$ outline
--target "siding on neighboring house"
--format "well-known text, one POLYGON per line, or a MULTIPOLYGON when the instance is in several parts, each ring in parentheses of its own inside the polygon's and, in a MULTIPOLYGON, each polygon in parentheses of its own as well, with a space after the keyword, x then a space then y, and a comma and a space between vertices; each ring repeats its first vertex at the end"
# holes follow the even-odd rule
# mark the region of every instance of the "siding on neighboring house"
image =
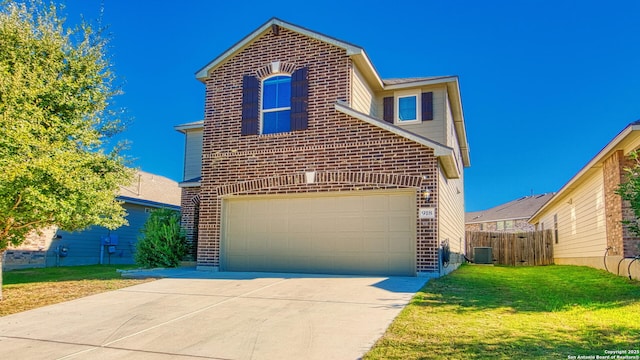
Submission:
POLYGON ((558 241, 554 245, 554 256, 556 263, 563 263, 565 258, 586 257, 602 257, 606 248, 606 229, 604 211, 603 180, 603 175, 600 170, 589 175, 575 190, 565 193, 556 205, 550 207, 539 221, 545 229, 554 229, 554 216, 557 215, 558 227, 558 241))
POLYGON ((86 230, 77 232, 57 231, 62 238, 50 242, 47 253, 47 266, 69 266, 99 264, 133 264, 135 249, 142 228, 147 219, 152 208, 136 204, 123 204, 128 214, 127 219, 129 224, 112 231, 102 227, 92 227, 86 230), (101 245, 101 238, 115 234, 118 238, 118 243, 115 247, 115 252, 110 255, 107 248, 101 245), (67 248, 68 256, 57 259, 56 252, 58 246, 67 248))
MULTIPOLYGON (((465 226, 467 231, 484 231, 513 232, 527 232, 536 230, 536 227, 528 222, 529 218, 553 197, 553 193, 542 194, 526 196, 501 204, 489 209, 475 212, 470 212, 465 215, 465 226)), ((550 228, 539 225, 540 230, 550 228)))
POLYGON ((126 218, 129 224, 114 230, 109 230, 105 228, 96 226, 80 231, 71 232, 60 230, 55 227, 43 230, 41 235, 34 233, 19 247, 9 249, 5 254, 3 265, 3 269, 7 270, 61 265, 87 265, 101 263, 101 250, 103 251, 102 263, 123 264, 130 264, 134 263, 133 253, 141 230, 148 217, 151 210, 157 208, 169 208, 179 211, 180 196, 181 192, 177 182, 164 177, 142 171, 138 171, 133 183, 128 186, 120 188, 118 197, 127 213, 126 218), (103 246, 101 239, 110 234, 117 234, 119 243, 113 249, 113 253, 109 256, 108 248, 103 246), (67 256, 58 257, 59 252, 67 256))
POLYGON ((558 233, 557 242, 554 246, 554 261, 558 264, 584 265, 602 269, 606 269, 615 274, 640 279, 640 263, 634 260, 640 253, 640 240, 625 227, 622 222, 636 220, 629 203, 615 193, 620 183, 625 181, 625 169, 635 164, 630 157, 631 152, 640 148, 640 121, 635 121, 627 126, 562 187, 554 197, 530 218, 529 222, 540 228, 554 229, 556 218, 558 233))

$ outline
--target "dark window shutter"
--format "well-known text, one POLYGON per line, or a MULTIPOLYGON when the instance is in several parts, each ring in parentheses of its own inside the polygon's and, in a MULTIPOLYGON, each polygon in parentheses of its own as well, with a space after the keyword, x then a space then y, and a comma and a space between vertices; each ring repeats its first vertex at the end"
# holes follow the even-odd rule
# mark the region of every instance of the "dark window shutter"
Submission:
POLYGON ((258 79, 253 76, 247 75, 243 77, 243 87, 242 110, 242 118, 241 135, 255 135, 259 134, 259 92, 260 84, 258 79))
POLYGON ((291 110, 290 114, 291 124, 291 131, 304 130, 308 128, 308 67, 303 67, 292 73, 291 80, 291 110))
POLYGON ((433 120, 433 92, 424 92, 426 93, 422 93, 421 103, 422 121, 433 120))
POLYGON ((389 123, 394 123, 394 97, 385 97, 383 100, 383 120, 389 123))

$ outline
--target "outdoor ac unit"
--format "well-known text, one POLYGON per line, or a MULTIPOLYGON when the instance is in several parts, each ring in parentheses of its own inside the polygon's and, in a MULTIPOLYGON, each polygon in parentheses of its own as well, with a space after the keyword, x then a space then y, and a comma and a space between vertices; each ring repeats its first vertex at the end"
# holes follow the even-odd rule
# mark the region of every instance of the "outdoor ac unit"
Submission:
POLYGON ((474 247, 474 263, 479 264, 491 264, 493 263, 492 258, 492 248, 490 247, 474 247))

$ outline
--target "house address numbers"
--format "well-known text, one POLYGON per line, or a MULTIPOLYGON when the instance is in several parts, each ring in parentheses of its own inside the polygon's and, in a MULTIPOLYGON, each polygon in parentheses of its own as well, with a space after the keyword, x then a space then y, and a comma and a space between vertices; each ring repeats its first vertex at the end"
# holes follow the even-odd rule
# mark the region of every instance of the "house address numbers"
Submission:
POLYGON ((435 219, 435 208, 431 207, 427 208, 420 208, 419 211, 419 219, 435 219))

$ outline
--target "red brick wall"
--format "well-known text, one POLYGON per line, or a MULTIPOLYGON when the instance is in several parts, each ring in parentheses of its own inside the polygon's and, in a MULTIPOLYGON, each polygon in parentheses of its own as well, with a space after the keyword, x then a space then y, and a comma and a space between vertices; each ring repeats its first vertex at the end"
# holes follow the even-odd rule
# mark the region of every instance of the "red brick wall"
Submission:
MULTIPOLYGON (((334 105, 336 100, 349 100, 349 73, 351 64, 345 50, 281 28, 278 36, 268 32, 214 70, 206 81, 205 114, 199 231, 197 260, 199 266, 219 266, 220 256, 221 196, 228 194, 273 194, 401 188, 416 188, 417 207, 428 206, 420 194, 426 186, 431 190, 431 204, 437 204, 437 180, 438 162, 432 150, 336 111, 334 105), (241 136, 242 75, 265 76, 264 69, 274 61, 279 61, 294 69, 306 66, 309 71, 309 121, 307 130, 280 134, 241 136), (305 184, 304 171, 316 171, 318 175, 315 184, 305 184)), ((437 271, 437 219, 417 221, 417 272, 437 271)), ((191 195, 183 195, 183 207, 185 200, 191 195)))
POLYGON ((605 160, 603 168, 605 199, 605 206, 607 233, 607 246, 610 246, 609 255, 620 255, 624 257, 632 257, 639 254, 638 244, 640 244, 640 240, 632 235, 621 223, 622 220, 635 220, 634 213, 627 201, 623 201, 619 195, 614 193, 620 183, 626 180, 624 169, 626 167, 632 167, 634 164, 631 159, 626 158, 621 150, 617 150, 612 156, 605 160))
POLYGON ((604 188, 605 198, 606 230, 607 238, 607 246, 612 248, 608 251, 610 255, 622 255, 623 248, 622 241, 622 234, 623 230, 621 221, 622 217, 622 199, 614 193, 622 179, 622 175, 620 167, 620 162, 623 156, 622 151, 617 151, 612 156, 605 160, 603 167, 604 188))
POLYGON ((185 229, 186 233, 188 248, 188 252, 186 260, 196 260, 198 231, 197 227, 199 219, 200 191, 199 187, 182 188, 181 207, 182 216, 181 223, 182 228, 185 229))
POLYGON ((528 232, 535 231, 535 226, 529 223, 527 219, 518 219, 513 221, 513 227, 509 229, 498 230, 497 221, 490 221, 482 223, 465 224, 465 231, 476 231, 499 232, 528 232))

